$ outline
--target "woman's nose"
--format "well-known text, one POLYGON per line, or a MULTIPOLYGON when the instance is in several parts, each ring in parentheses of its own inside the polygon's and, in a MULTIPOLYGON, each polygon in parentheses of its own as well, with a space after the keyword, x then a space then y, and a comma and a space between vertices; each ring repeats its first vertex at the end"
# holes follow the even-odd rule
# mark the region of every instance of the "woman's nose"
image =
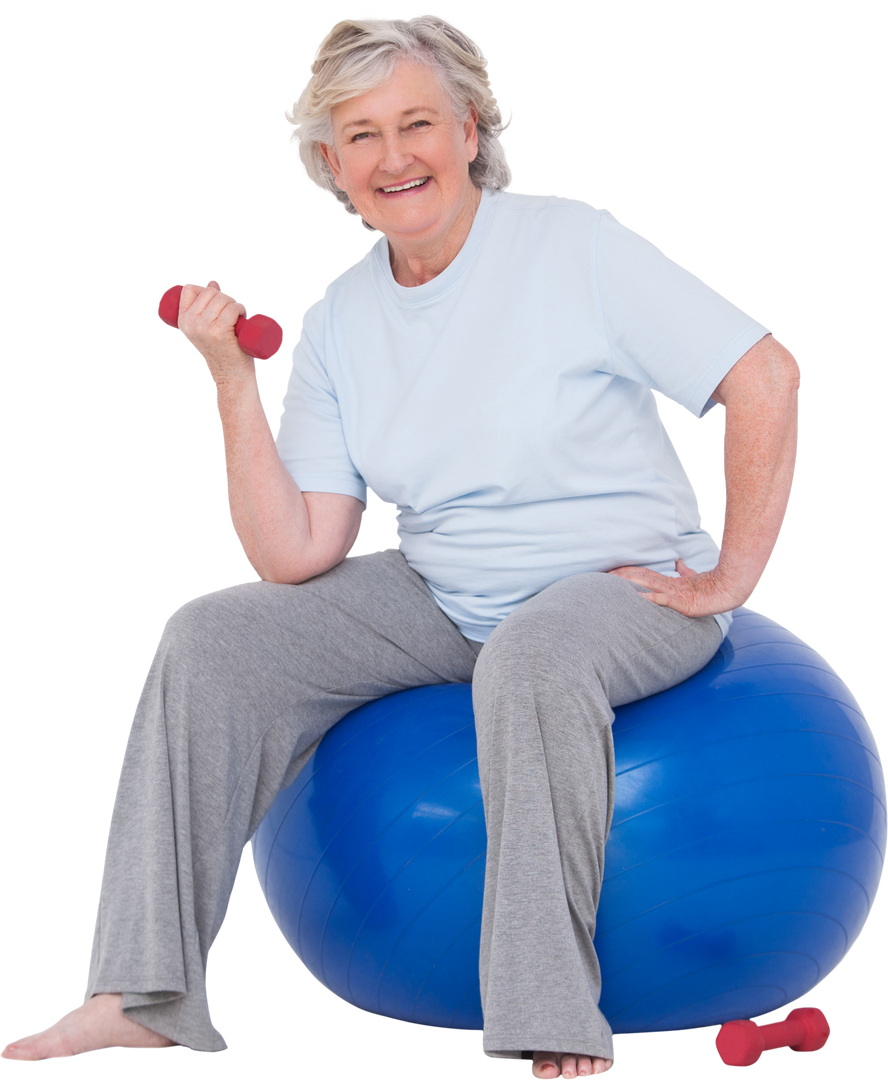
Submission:
POLYGON ((386 133, 382 140, 380 166, 382 171, 395 175, 403 171, 403 169, 413 161, 414 157, 404 144, 404 140, 399 132, 386 133))

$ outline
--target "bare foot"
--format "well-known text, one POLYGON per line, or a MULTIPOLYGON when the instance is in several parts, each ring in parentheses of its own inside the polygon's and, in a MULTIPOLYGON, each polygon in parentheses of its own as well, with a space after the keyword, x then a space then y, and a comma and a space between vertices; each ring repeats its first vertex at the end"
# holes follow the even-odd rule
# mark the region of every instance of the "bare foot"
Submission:
POLYGON ((601 1074, 610 1069, 613 1063, 610 1059, 565 1053, 534 1051, 532 1074, 542 1080, 553 1080, 560 1076, 568 1078, 601 1074))
POLYGON ((8 1059, 33 1060, 72 1055, 114 1046, 149 1048, 169 1047, 176 1044, 167 1038, 126 1017, 121 1010, 121 994, 100 994, 94 996, 82 1006, 68 1014, 53 1026, 42 1032, 9 1044, 0 1056, 8 1059))

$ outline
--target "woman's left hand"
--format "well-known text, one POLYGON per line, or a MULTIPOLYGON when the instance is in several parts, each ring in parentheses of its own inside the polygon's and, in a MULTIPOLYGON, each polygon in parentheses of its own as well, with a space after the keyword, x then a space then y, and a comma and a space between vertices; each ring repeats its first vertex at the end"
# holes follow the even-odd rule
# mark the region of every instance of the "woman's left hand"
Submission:
POLYGON ((645 567, 631 566, 617 568, 608 572, 644 587, 649 591, 639 595, 661 606, 669 607, 689 617, 700 617, 724 613, 744 603, 745 597, 738 597, 727 585, 719 574, 718 567, 711 571, 697 574, 680 559, 675 563, 679 577, 666 576, 645 567))

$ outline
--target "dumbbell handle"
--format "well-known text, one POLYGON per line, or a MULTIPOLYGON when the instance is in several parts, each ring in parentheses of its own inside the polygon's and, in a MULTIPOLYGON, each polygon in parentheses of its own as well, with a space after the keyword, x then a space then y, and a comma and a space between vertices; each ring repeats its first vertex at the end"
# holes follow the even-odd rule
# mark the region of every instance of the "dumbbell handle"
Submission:
MULTIPOLYGON (((240 348, 252 358, 267 359, 277 352, 282 342, 283 333, 281 327, 270 317, 263 315, 255 315, 248 319, 242 316, 237 319, 234 329, 240 348)), ((167 290, 161 299, 157 313, 163 321, 174 328, 178 326, 178 316, 181 293, 183 286, 177 285, 167 290)))
POLYGON ((788 1047, 796 1051, 808 1052, 820 1049, 826 1042, 830 1032, 825 1016, 820 1010, 813 1008, 801 1008, 791 1011, 785 1021, 759 1026, 750 1020, 731 1021, 723 1025, 716 1039, 716 1046, 723 1061, 730 1065, 744 1066, 753 1064, 764 1051, 780 1047, 788 1047))

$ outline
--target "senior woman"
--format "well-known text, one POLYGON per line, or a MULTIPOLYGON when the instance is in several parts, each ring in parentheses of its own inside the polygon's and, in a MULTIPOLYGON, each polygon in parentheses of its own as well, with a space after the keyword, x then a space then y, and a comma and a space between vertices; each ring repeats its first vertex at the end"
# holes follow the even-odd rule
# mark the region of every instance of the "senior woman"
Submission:
POLYGON ((773 548, 787 501, 794 456, 796 364, 767 331, 605 214, 579 202, 505 194, 509 174, 498 141, 500 120, 478 48, 447 23, 428 17, 408 22, 342 22, 325 39, 294 116, 308 173, 383 236, 364 259, 335 281, 306 316, 276 446, 260 404, 253 362, 239 350, 232 326, 244 309, 215 285, 183 289, 179 326, 204 355, 217 385, 235 528, 261 580, 195 600, 170 619, 139 705, 114 810, 86 1004, 49 1030, 6 1048, 6 1057, 39 1058, 116 1045, 225 1047, 210 1020, 203 981, 208 951, 222 921, 241 853, 279 789, 292 780, 323 733, 355 706, 398 689, 448 681, 473 681, 480 771, 489 842, 480 955, 485 1053, 505 1057, 533 1056, 536 1077, 590 1075, 611 1067, 611 1029, 597 1007, 601 983, 592 939, 613 797, 612 708, 685 680, 715 653, 734 608, 750 595, 773 548), (651 387, 701 414, 718 402, 726 408, 726 522, 721 552, 701 528, 691 488, 658 419, 651 387), (368 486, 399 507, 400 550, 346 560, 357 534, 368 486))

